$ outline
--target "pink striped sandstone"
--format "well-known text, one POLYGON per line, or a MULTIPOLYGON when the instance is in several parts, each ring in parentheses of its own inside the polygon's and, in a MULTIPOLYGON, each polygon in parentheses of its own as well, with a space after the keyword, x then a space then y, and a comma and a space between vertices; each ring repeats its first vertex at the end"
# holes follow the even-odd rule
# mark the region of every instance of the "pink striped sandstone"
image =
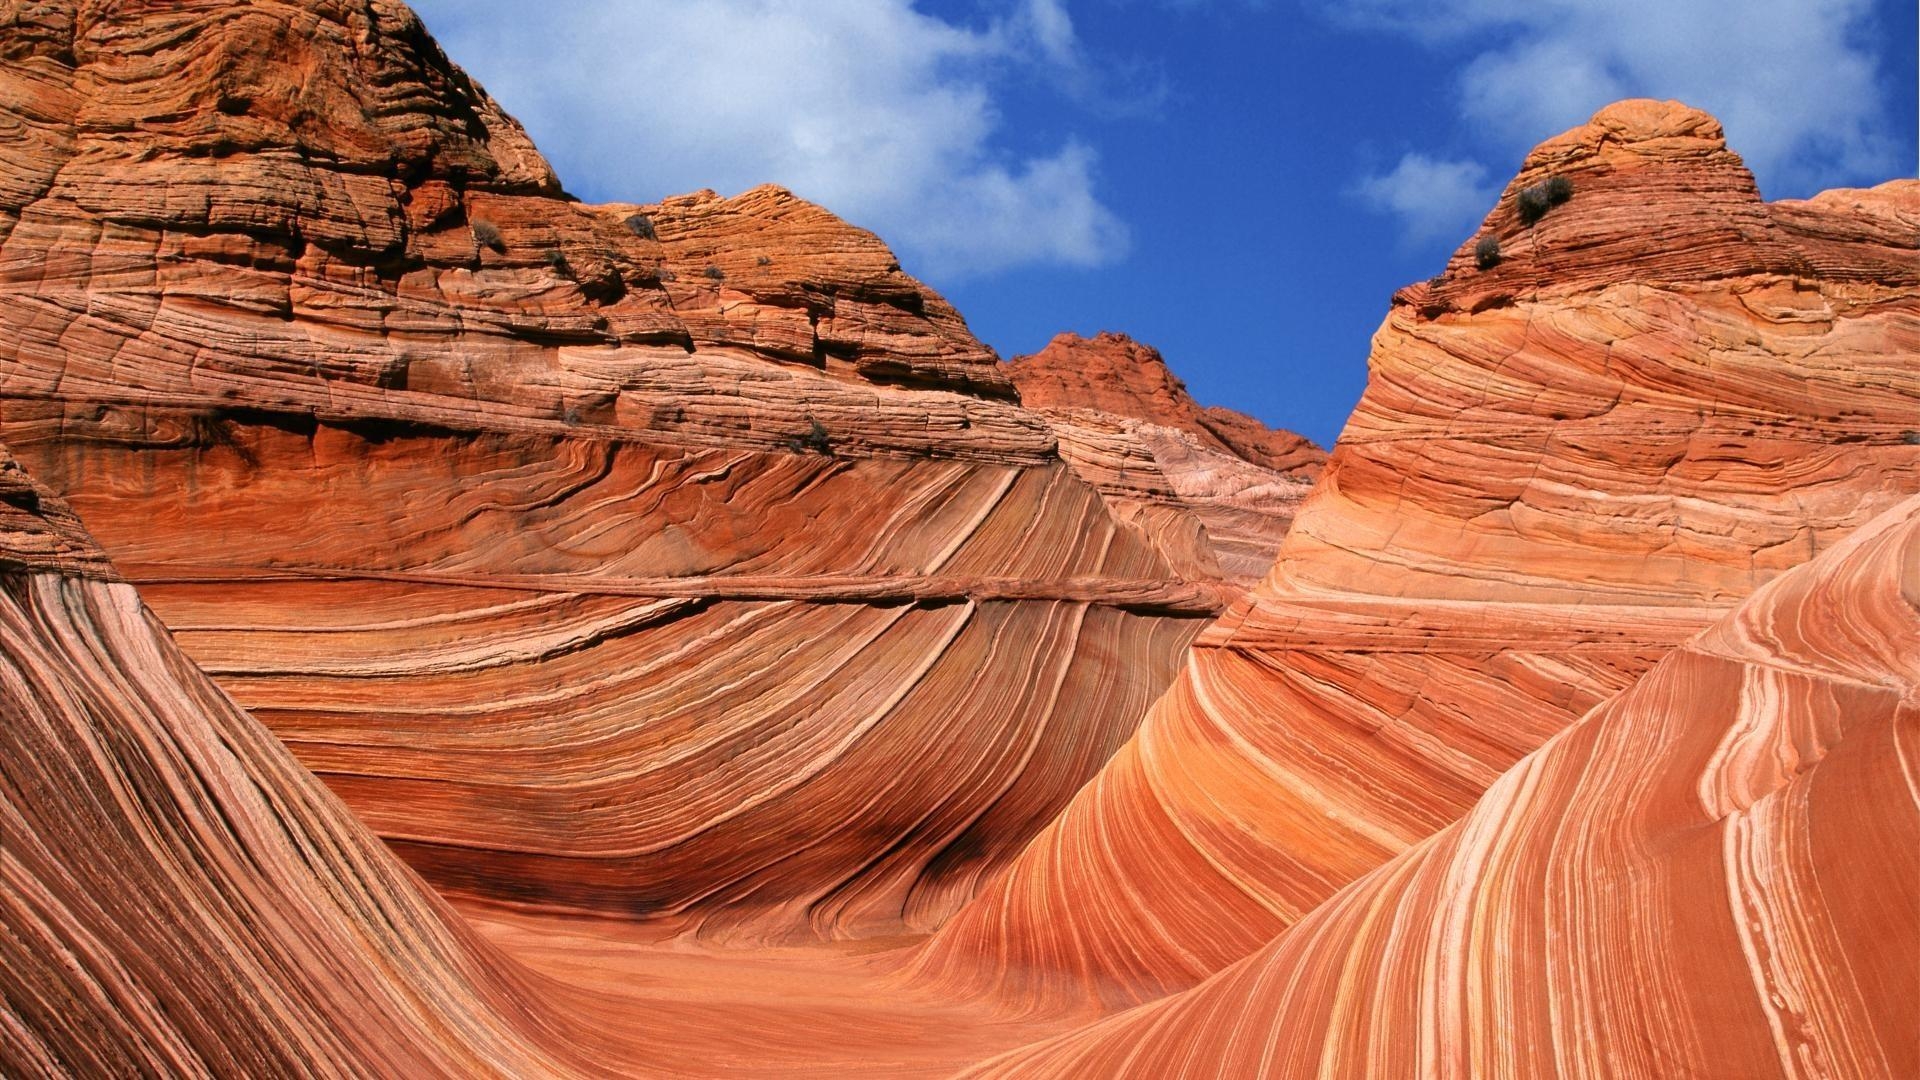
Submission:
POLYGON ((1767 579, 1823 551, 1920 486, 1920 183, 1766 205, 1708 117, 1669 103, 1625 102, 1537 150, 1486 223, 1506 258, 1477 272, 1468 242, 1442 278, 1402 291, 1375 346, 1369 390, 1270 577, 1208 633, 1176 679, 1183 646, 1258 563, 1257 537, 1221 515, 1222 446, 1249 465, 1247 434, 1115 411, 1093 421, 1020 409, 994 357, 873 238, 776 189, 599 208, 568 201, 521 131, 389 0, 135 7, 67 0, 0 10, 0 437, 61 491, 200 661, 345 797, 351 813, 183 657, 54 495, 0 468, 9 738, 4 1027, 7 1071, 606 1074, 943 1074, 1025 1043, 984 1070, 1231 1074, 1358 1067, 1539 1071, 1656 1075, 1731 1060, 1760 1074, 1912 1070, 1899 1009, 1914 996, 1913 793, 1897 786, 1912 726, 1914 526, 1882 523, 1653 666, 1767 579), (750 945, 945 928, 905 958, 659 949, 677 931, 750 945), (1575 196, 1530 227, 1512 209, 1522 186, 1566 174, 1575 196), (380 847, 357 814, 477 917, 471 926, 380 847), (1846 878, 1862 837, 1891 859, 1846 878), (1599 908, 1622 888, 1646 890, 1641 908, 1599 908), (1081 1018, 1158 998, 1074 1033, 1081 1018))

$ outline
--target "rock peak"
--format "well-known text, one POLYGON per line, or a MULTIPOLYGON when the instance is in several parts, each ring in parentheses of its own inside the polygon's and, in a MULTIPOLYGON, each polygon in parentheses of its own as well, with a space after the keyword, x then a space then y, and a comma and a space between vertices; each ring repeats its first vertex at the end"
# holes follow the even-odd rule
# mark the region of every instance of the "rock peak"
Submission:
POLYGON ((1039 352, 1014 359, 1006 365, 1027 407, 1044 410, 1090 409, 1184 430, 1212 446, 1269 469, 1315 476, 1326 453, 1296 433, 1268 428, 1255 418, 1228 409, 1200 406, 1167 364, 1159 350, 1119 332, 1102 331, 1090 338, 1071 332, 1059 333, 1039 352))
POLYGON ((1693 139, 1725 146, 1724 131, 1719 121, 1704 111, 1675 100, 1627 99, 1603 107, 1590 118, 1586 126, 1604 131, 1618 142, 1635 143, 1680 138, 1693 139))

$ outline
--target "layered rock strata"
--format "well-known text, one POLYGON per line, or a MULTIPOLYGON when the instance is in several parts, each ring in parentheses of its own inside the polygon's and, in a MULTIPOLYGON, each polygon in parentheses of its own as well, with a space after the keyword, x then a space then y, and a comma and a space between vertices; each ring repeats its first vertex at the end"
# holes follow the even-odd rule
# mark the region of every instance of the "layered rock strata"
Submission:
POLYGON ((0 452, 0 805, 0 1071, 10 1076, 228 1075, 547 1074, 562 1067, 535 1024, 516 1023, 513 1001, 524 993, 508 964, 483 943, 267 732, 194 668, 56 497, 0 452))
POLYGON ((1025 404, 1046 416, 1059 442, 1060 455, 1101 492, 1108 504, 1145 534, 1168 562, 1187 576, 1253 585, 1265 574, 1300 505, 1325 462, 1325 453, 1298 434, 1268 428, 1250 416, 1218 407, 1200 408, 1155 349, 1112 332, 1090 339, 1062 333, 1038 353, 1013 359, 1006 367, 1025 404))
POLYGON ((797 938, 888 933, 936 924, 1039 829, 1124 740, 1227 593, 1205 550, 1179 566, 1061 460, 1046 418, 1015 405, 1013 383, 947 303, 906 275, 879 240, 778 189, 591 207, 567 198, 520 128, 441 54, 409 10, 386 0, 135 6, 66 0, 0 10, 0 433, 43 480, 71 496, 97 537, 200 663, 438 886, 520 904, 672 918, 715 935, 797 938))
POLYGON ((933 985, 997 992, 1028 1006, 1122 1007, 1190 986, 1257 949, 1353 881, 1460 817, 1501 773, 1779 571, 1809 559, 1920 485, 1920 181, 1790 203, 1765 204, 1711 118, 1672 102, 1611 105, 1584 126, 1541 145, 1443 278, 1402 291, 1373 345, 1369 386, 1265 583, 1199 639, 1185 670, 1125 748, 985 894, 942 928, 916 968, 933 985), (1572 197, 1527 226, 1514 207, 1522 192, 1553 175, 1569 179, 1572 197), (1484 236, 1498 237, 1503 260, 1479 271, 1471 253, 1484 236))
POLYGON ((1190 990, 991 1062, 969 1075, 1165 1077, 1364 1075, 1741 1076, 1906 1076, 1920 1070, 1914 1003, 1920 992, 1920 882, 1911 856, 1920 842, 1920 498, 1908 500, 1807 565, 1783 575, 1500 778, 1462 819, 1351 884, 1270 944, 1190 990))

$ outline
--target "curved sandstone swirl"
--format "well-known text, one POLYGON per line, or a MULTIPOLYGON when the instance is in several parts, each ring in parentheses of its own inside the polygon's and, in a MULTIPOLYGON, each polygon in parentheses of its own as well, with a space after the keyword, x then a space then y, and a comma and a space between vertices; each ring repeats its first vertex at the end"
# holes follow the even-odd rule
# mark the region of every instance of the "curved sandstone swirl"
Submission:
POLYGON ((1227 593, 1204 539, 1180 568, 1060 459, 1046 418, 1016 406, 1008 377, 948 304, 904 274, 879 240, 776 188, 598 208, 569 200, 519 128, 439 52, 410 11, 388 0, 150 5, 68 1, 0 7, 0 435, 41 479, 71 497, 98 539, 200 663, 438 886, 528 904, 686 918, 688 926, 746 938, 861 935, 936 925, 1043 825, 1124 741, 1227 593))
POLYGON ((940 932, 913 966, 919 981, 958 992, 994 992, 1021 1006, 1123 1007, 1190 986, 1253 951, 1360 876, 1458 818, 1503 771, 1776 573, 1806 560, 1920 485, 1920 181, 1902 181, 1797 203, 1764 204, 1712 118, 1674 103, 1624 102, 1536 150, 1482 228, 1505 252, 1497 267, 1477 271, 1469 241, 1442 278, 1402 291, 1373 345, 1369 386, 1267 580, 1198 640, 1185 669, 1125 748, 1006 872, 940 932), (1574 195, 1530 226, 1516 217, 1518 193, 1554 174, 1569 177, 1574 195))
POLYGON ((1784 575, 1500 778, 1465 817, 1344 889, 1267 946, 1193 989, 988 1063, 970 1076, 1907 1076, 1920 1072, 1920 882, 1911 856, 1920 846, 1920 497, 1908 500, 1810 564, 1784 575))
POLYGON ((60 501, 0 451, 0 794, 0 1073, 10 1077, 127 1076, 529 1077, 846 1075, 945 1076, 987 1055, 1061 1030, 1005 1024, 980 1009, 885 989, 863 959, 815 948, 802 961, 651 947, 620 937, 618 920, 486 912, 471 924, 441 899, 272 736, 189 661, 60 501))

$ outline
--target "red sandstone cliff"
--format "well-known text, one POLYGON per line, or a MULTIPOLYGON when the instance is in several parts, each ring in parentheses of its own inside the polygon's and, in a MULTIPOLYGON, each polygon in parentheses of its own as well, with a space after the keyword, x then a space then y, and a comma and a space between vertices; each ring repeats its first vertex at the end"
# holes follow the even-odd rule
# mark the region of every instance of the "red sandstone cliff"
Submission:
POLYGON ((1402 291, 1374 343, 1369 388, 1268 577, 1185 652, 1247 558, 1213 536, 1148 427, 1257 467, 1249 439, 1180 406, 1158 373, 1083 414, 1014 405, 1013 384, 946 303, 900 272, 879 241, 776 189, 594 208, 568 200, 520 130, 389 0, 139 6, 72 0, 0 8, 0 432, 45 488, 0 461, 0 652, 7 857, 0 860, 0 1060, 9 1074, 136 1071, 568 1075, 1099 1073, 1246 1075, 1360 1068, 1658 1076, 1730 1066, 1750 1073, 1910 1073, 1919 824, 1910 765, 1920 630, 1913 493, 1920 490, 1920 183, 1765 204, 1710 117, 1671 103, 1625 102, 1541 147, 1442 277, 1402 291), (634 936, 694 928, 744 944, 939 928, 907 956, 707 954, 634 936), (1523 224, 1521 193, 1563 175, 1573 195, 1523 224))
POLYGON ((933 926, 1039 829, 1130 733, 1222 596, 1223 575, 1197 527, 1180 564, 1061 461, 1046 418, 1018 407, 1003 368, 942 299, 904 274, 881 241, 776 188, 599 207, 568 200, 519 127, 443 56, 405 6, 382 0, 140 6, 73 0, 6 9, 0 111, 0 434, 43 480, 70 496, 97 538, 202 666, 437 886, 521 904, 675 918, 713 934, 810 938, 933 926))
POLYGON ((1300 435, 1267 428, 1251 417, 1230 410, 1198 406, 1155 349, 1118 334, 1103 333, 1092 339, 1062 333, 1038 353, 1017 358, 1005 366, 1025 405, 1046 415, 1059 442, 1061 456, 1124 518, 1136 522, 1170 564, 1192 577, 1222 577, 1250 586, 1264 575, 1326 456, 1300 435))
POLYGON ((1497 268, 1476 270, 1471 239, 1440 279, 1402 291, 1372 347, 1369 385, 1266 582, 1198 640, 1185 669, 1125 748, 989 890, 939 931, 917 968, 932 985, 1002 992, 1016 1002, 1120 1007, 1195 985, 1297 924, 1348 884, 1460 818, 1498 776, 1775 574, 1816 555, 1920 486, 1920 367, 1920 182, 1904 181, 1800 203, 1764 204, 1712 118, 1674 103, 1621 102, 1534 151, 1483 228, 1506 252, 1497 268), (1569 178, 1573 195, 1530 227, 1515 218, 1517 193, 1552 174, 1569 178))

